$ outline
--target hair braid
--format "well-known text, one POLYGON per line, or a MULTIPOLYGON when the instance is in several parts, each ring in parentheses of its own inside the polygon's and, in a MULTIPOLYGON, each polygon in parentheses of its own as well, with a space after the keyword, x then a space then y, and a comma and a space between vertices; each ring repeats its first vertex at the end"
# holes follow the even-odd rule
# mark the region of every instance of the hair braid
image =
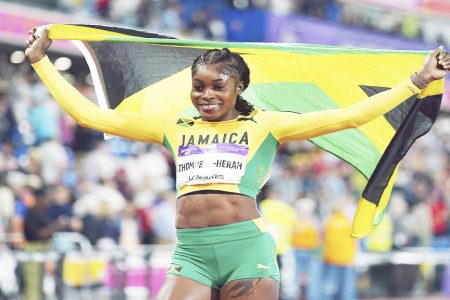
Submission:
POLYGON ((241 114, 247 116, 254 110, 254 106, 240 95, 238 95, 235 107, 241 114))

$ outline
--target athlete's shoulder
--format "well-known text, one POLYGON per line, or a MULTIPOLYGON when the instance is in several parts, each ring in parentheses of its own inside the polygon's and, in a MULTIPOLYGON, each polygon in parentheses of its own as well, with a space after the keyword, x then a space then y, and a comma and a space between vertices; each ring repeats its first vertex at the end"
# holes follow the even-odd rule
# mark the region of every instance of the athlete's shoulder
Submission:
POLYGON ((239 115, 236 119, 236 121, 241 122, 246 121, 250 121, 256 123, 257 123, 256 119, 258 116, 260 112, 260 110, 259 109, 255 109, 247 115, 239 115))
POLYGON ((247 116, 239 116, 238 121, 242 121, 249 120, 255 122, 253 123, 263 124, 267 123, 267 121, 271 120, 273 111, 268 111, 257 108, 256 108, 247 116))
POLYGON ((282 118, 288 118, 293 115, 298 115, 298 113, 294 112, 286 111, 266 110, 259 110, 256 115, 255 118, 264 119, 268 121, 270 121, 282 118))

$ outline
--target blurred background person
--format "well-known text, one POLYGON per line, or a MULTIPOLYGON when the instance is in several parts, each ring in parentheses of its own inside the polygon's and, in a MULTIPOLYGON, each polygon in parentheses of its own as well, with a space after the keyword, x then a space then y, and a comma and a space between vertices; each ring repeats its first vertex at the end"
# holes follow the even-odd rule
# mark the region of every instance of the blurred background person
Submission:
MULTIPOLYGON (((345 212, 349 205, 352 206, 352 202, 347 202, 353 198, 337 201, 333 205, 331 213, 325 220, 323 233, 324 239, 324 251, 323 256, 324 268, 321 300, 330 300, 334 299, 345 300, 354 300, 358 299, 357 294, 357 278, 354 263, 358 247, 358 241, 350 236, 351 228, 351 219, 345 212)), ((355 208, 349 208, 352 210, 355 208)))
MULTIPOLYGON (((34 204, 26 211, 24 222, 25 250, 31 253, 38 252, 43 252, 49 250, 51 237, 56 232, 66 230, 75 230, 80 229, 78 221, 66 216, 60 216, 56 221, 50 221, 48 214, 47 216, 49 201, 47 191, 44 188, 33 191, 34 199, 34 204)), ((41 299, 42 295, 42 285, 43 271, 42 262, 36 261, 35 262, 31 256, 31 260, 25 263, 24 270, 25 299, 41 299)))
POLYGON ((299 289, 297 298, 301 299, 306 296, 307 300, 320 300, 322 266, 322 239, 321 224, 319 219, 316 214, 317 202, 310 198, 299 198, 294 203, 294 207, 296 211, 296 220, 292 235, 292 245, 294 249, 295 259, 295 276, 297 285, 299 289))
POLYGON ((280 271, 281 278, 280 285, 280 299, 288 300, 295 299, 296 287, 295 270, 289 267, 295 265, 295 260, 292 245, 292 235, 296 219, 295 209, 289 204, 281 200, 280 199, 280 193, 276 187, 270 186, 264 199, 260 201, 258 206, 261 212, 261 215, 269 232, 273 237, 276 243, 276 256, 280 271))

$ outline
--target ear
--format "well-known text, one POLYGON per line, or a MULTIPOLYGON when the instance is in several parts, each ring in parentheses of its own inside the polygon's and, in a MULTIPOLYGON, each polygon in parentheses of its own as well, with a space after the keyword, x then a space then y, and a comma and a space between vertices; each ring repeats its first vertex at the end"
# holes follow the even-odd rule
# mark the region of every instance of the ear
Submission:
POLYGON ((242 81, 237 85, 237 93, 240 95, 244 90, 244 85, 242 81))

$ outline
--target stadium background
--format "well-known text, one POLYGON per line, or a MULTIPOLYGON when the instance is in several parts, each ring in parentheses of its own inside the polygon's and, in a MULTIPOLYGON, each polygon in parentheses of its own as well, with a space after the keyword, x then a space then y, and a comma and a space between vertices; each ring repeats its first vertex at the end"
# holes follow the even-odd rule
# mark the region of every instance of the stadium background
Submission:
MULTIPOLYGON (((97 23, 133 27, 183 38, 237 41, 305 43, 393 49, 433 49, 439 45, 450 45, 450 0, 357 1, 309 0, 179 0, 36 0, 32 1, 0 1, 0 267, 0 297, 11 299, 22 297, 29 265, 34 263, 42 267, 40 273, 42 292, 49 299, 77 299, 96 296, 102 299, 144 299, 156 293, 167 265, 174 240, 174 177, 169 156, 159 147, 117 139, 103 141, 102 134, 79 127, 56 105, 24 60, 23 51, 28 29, 33 26, 51 23, 97 23), (45 252, 29 250, 24 233, 24 222, 28 209, 36 204, 36 190, 45 189, 50 206, 47 212, 50 219, 73 218, 73 231, 55 233, 48 243, 51 247, 45 252)), ((372 237, 358 241, 357 255, 352 266, 357 272, 358 299, 402 298, 443 299, 450 297, 450 181, 450 141, 450 82, 447 82, 440 116, 430 133, 416 143, 402 163, 383 229, 372 237)), ((317 203, 312 215, 321 231, 332 210, 338 207, 351 217, 362 186, 360 176, 350 167, 306 142, 290 143, 282 148, 276 158, 268 188, 261 193, 258 200, 278 198, 290 213, 296 208, 299 216, 304 212, 297 199, 308 197, 317 203)), ((86 64, 75 48, 69 42, 55 42, 49 55, 61 72, 86 95, 96 102, 86 64)), ((296 299, 300 284, 295 279, 294 245, 287 243, 280 253, 283 263, 282 299, 296 299)))

